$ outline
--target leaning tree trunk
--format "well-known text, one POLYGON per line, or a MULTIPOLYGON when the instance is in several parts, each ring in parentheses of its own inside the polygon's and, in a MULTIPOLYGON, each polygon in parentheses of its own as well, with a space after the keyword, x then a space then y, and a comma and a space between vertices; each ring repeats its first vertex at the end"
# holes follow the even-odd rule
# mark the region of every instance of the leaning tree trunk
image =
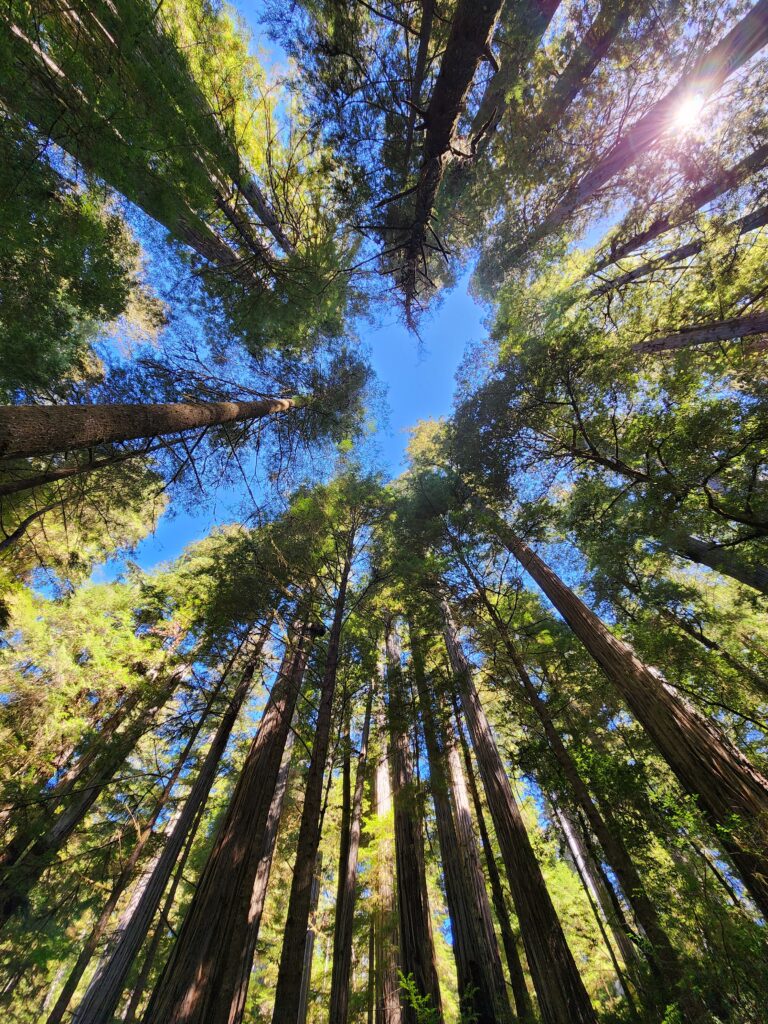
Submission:
POLYGON ((443 596, 441 600, 446 645, 472 739, 520 924, 523 941, 544 1024, 596 1024, 595 1013, 566 941, 537 862, 491 729, 477 693, 469 664, 459 643, 450 607, 443 596))
MULTIPOLYGON (((407 707, 399 643, 395 634, 392 619, 388 617, 385 624, 386 676, 394 806, 395 849, 397 872, 397 897, 400 928, 400 953, 402 974, 413 981, 419 996, 427 1000, 429 1008, 442 1018, 442 1003, 435 956, 426 878, 422 826, 411 757, 409 727, 411 710, 407 707)), ((418 1024, 414 1006, 405 1005, 403 1017, 405 1024, 418 1024)))
MULTIPOLYGON (((320 698, 309 770, 305 786, 304 799, 286 921, 275 993, 273 1024, 295 1024, 298 1016, 302 974, 311 904, 313 879, 321 831, 322 787, 331 733, 333 702, 335 693, 341 634, 343 628, 347 589, 354 551, 355 529, 350 527, 347 539, 341 576, 338 588, 320 692, 320 698)), ((239 1016, 233 1018, 232 1024, 239 1024, 242 1007, 239 1016)))
POLYGON ((512 1019, 485 883, 477 854, 466 789, 460 767, 457 776, 455 745, 446 741, 446 729, 439 721, 440 713, 428 688, 420 641, 413 624, 408 623, 414 680, 416 684, 429 767, 430 785, 434 807, 451 928, 453 952, 456 963, 459 999, 462 1013, 479 1024, 511 1023, 512 1019))
POLYGON ((358 756, 354 795, 351 806, 351 819, 344 857, 340 858, 339 881, 334 928, 333 961, 330 998, 329 1024, 347 1024, 350 979, 352 963, 352 945, 357 867, 361 837, 363 793, 367 764, 367 751, 373 696, 373 685, 369 690, 358 756))
POLYGON ((107 1024, 114 1014, 128 974, 145 938, 180 854, 208 796, 236 720, 251 688, 254 673, 269 635, 271 617, 258 636, 255 648, 220 721, 205 757, 179 815, 169 832, 165 845, 148 871, 143 875, 138 888, 120 919, 96 971, 72 1019, 72 1024, 107 1024))
POLYGON ((375 897, 373 916, 375 975, 375 1024, 402 1024, 402 1013, 399 997, 398 974, 399 937, 394 884, 395 872, 394 844, 389 827, 392 813, 391 759, 384 713, 377 712, 375 734, 381 747, 378 753, 373 780, 373 802, 378 839, 374 869, 375 897))
POLYGON ((653 353, 675 351, 707 343, 726 341, 768 332, 768 312, 758 312, 726 319, 704 325, 697 325, 685 328, 672 334, 639 343, 631 346, 636 353, 653 353))
POLYGON ((292 657, 287 655, 266 707, 224 819, 163 974, 155 989, 143 1020, 145 1024, 232 1024, 239 1019, 247 987, 257 932, 250 919, 250 903, 255 880, 268 840, 267 826, 290 724, 300 689, 308 653, 308 637, 323 630, 303 623, 299 628, 292 657))
POLYGON ((519 257, 530 251, 535 243, 558 229, 577 210, 613 178, 629 167, 661 136, 672 126, 677 105, 691 92, 699 92, 707 96, 716 92, 732 74, 768 43, 768 0, 759 0, 719 43, 698 59, 667 94, 651 106, 615 143, 578 182, 565 193, 551 212, 526 237, 514 252, 519 257))
POLYGON ((527 545, 517 538, 501 519, 496 517, 500 537, 547 596, 622 696, 686 791, 694 795, 715 829, 724 837, 724 845, 744 880, 753 898, 764 914, 768 914, 768 781, 714 723, 703 716, 656 670, 641 662, 630 645, 614 636, 600 620, 527 545))
POLYGON ((0 458, 22 457, 51 454, 105 444, 178 433, 228 423, 261 418, 299 407, 302 401, 297 398, 265 398, 260 400, 244 402, 137 404, 6 406, 0 407, 0 458))
MULTIPOLYGON (((662 926, 653 900, 648 897, 643 883, 620 836, 608 827, 551 718, 546 704, 539 695, 505 623, 460 547, 451 536, 451 542, 503 644, 527 700, 540 721, 550 748, 571 791, 599 842, 610 865, 649 943, 646 953, 654 973, 655 986, 669 994, 675 992, 681 980, 681 968, 674 948, 662 926)), ((620 907, 614 906, 612 922, 621 917, 620 907)), ((632 942, 626 933, 620 947, 628 952, 625 942, 632 942)))
POLYGON ((466 772, 465 777, 471 795, 489 877, 494 908, 501 932, 510 978, 510 986, 512 990, 516 1013, 520 1024, 533 1024, 535 1016, 507 907, 499 871, 485 820, 485 814, 475 778, 475 768, 472 762, 470 750, 463 730, 458 703, 454 696, 454 709, 457 733, 461 744, 466 772))
POLYGON ((611 241, 609 253, 591 266, 590 273, 595 274, 614 264, 673 228, 691 218, 695 212, 725 193, 736 188, 765 166, 768 161, 768 143, 758 147, 731 168, 720 172, 709 182, 685 197, 675 211, 659 216, 645 229, 631 236, 624 241, 616 240, 611 241))

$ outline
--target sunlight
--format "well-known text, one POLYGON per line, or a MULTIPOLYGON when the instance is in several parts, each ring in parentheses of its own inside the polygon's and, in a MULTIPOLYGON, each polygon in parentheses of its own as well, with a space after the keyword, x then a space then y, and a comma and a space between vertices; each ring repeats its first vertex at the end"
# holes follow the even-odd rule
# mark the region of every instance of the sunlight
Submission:
POLYGON ((697 123, 701 111, 705 102, 705 96, 700 92, 686 94, 677 107, 674 114, 673 122, 676 127, 684 130, 692 127, 697 123))

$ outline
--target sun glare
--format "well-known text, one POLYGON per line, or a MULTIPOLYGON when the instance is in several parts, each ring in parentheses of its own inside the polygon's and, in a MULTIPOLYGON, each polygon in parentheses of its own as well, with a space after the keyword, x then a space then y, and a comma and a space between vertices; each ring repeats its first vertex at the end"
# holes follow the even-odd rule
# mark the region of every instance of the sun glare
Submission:
POLYGON ((683 97, 678 105, 674 115, 674 122, 675 126, 681 129, 686 129, 695 125, 698 120, 705 101, 704 96, 699 92, 694 93, 690 93, 683 97))

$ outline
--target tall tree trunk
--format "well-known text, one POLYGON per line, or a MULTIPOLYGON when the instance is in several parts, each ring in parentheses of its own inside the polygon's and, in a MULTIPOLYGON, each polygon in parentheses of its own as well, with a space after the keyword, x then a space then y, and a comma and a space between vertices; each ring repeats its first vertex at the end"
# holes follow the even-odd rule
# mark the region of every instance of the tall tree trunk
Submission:
MULTIPOLYGON (((428 1005, 442 1020, 442 1004, 436 963, 428 898, 421 817, 412 763, 409 731, 412 718, 407 704, 399 644, 391 617, 387 617, 385 625, 386 679, 392 772, 398 910, 400 926, 400 949, 401 969, 404 976, 413 980, 419 996, 428 999, 428 1005)), ((418 1024, 415 1008, 409 1004, 404 1006, 403 1021, 407 1024, 418 1024)))
POLYGON ((459 643, 450 607, 443 596, 441 600, 446 645, 475 750, 514 900, 526 953, 544 1024, 596 1024, 595 1014, 567 944, 533 851, 507 775, 488 721, 479 699, 469 664, 459 643))
POLYGON ((316 930, 314 919, 317 913, 321 886, 320 881, 322 870, 322 854, 318 853, 312 875, 311 893, 305 946, 303 956, 302 972, 298 997, 297 1024, 306 1024, 316 930))
POLYGON ((329 1024, 346 1024, 348 1015, 350 978, 352 963, 352 946, 357 869, 361 835, 363 794, 366 773, 368 740, 374 688, 370 684, 358 756, 354 795, 351 806, 351 818, 346 849, 342 849, 339 866, 339 879, 334 928, 333 961, 329 1010, 329 1024))
POLYGON ((736 188, 758 171, 762 169, 768 161, 768 143, 758 147, 731 168, 720 172, 708 183, 684 197, 678 208, 673 212, 659 216, 645 229, 633 235, 622 242, 618 239, 611 241, 609 254, 597 261, 591 268, 591 273, 596 274, 619 261, 673 228, 687 221, 696 211, 732 189, 736 188))
POLYGON ((671 128, 678 104, 693 91, 708 96, 715 93, 728 78, 768 43, 768 0, 759 0, 717 45, 701 56, 666 95, 651 106, 581 178, 558 202, 554 208, 516 249, 518 257, 528 252, 535 243, 558 229, 573 213, 594 196, 610 180, 629 167, 662 135, 671 128))
MULTIPOLYGON (((540 721, 550 748, 571 791, 599 842, 633 912, 649 943, 647 952, 655 977, 655 986, 669 994, 673 993, 681 980, 681 968, 674 948, 662 926, 653 900, 647 896, 644 885, 620 836, 607 825, 579 772, 576 764, 552 721, 548 708, 533 683, 507 626, 478 578, 460 546, 451 538, 451 542, 502 642, 527 700, 540 721)), ((623 914, 617 901, 613 903, 612 921, 622 920, 623 914)), ((631 943, 631 934, 625 933, 620 948, 629 950, 625 943, 631 943)))
POLYGON ((233 402, 141 404, 0 406, 0 458, 21 457, 58 453, 68 450, 155 436, 180 433, 209 426, 260 418, 296 408, 302 403, 298 398, 267 398, 256 401, 233 402))
POLYGON ((526 544, 517 538, 501 519, 496 517, 501 539, 544 592, 626 701, 631 711, 645 729, 685 790, 697 797, 700 805, 714 827, 725 836, 724 843, 753 898, 763 913, 768 913, 768 781, 731 742, 715 723, 705 718, 676 691, 659 672, 640 661, 631 646, 613 635, 601 621, 526 544), (734 818, 741 820, 734 828, 734 818))
POLYGON ((144 1024, 230 1024, 240 1020, 258 931, 249 917, 254 883, 268 840, 267 826, 290 724, 302 681, 311 636, 323 630, 302 622, 273 689, 225 816, 163 974, 154 991, 144 1018, 144 1024))
MULTIPOLYGON (((679 263, 700 253, 704 247, 704 240, 697 239, 655 256, 628 271, 600 284, 588 293, 588 298, 599 297, 651 274, 656 270, 670 263, 679 263)), ((730 229, 738 231, 740 236, 762 227, 768 224, 768 205, 764 205, 745 215, 728 225, 730 229)))
POLYGON ((705 325, 688 327, 675 333, 633 345, 633 351, 640 353, 652 353, 673 351, 708 343, 731 340, 768 332, 768 312, 758 312, 738 317, 729 318, 705 325))
POLYGON ((722 574, 738 581, 768 596, 768 567, 761 565, 752 566, 743 562, 730 551, 688 535, 674 535, 668 548, 687 560, 704 565, 722 574))
POLYGON ((208 796, 237 717, 252 687, 253 677, 270 634, 271 616, 260 632, 245 668, 220 721, 204 759, 177 819, 170 829, 164 846, 142 877, 127 907, 120 918, 94 975, 72 1019, 72 1024, 107 1024, 114 1014, 128 974, 145 938, 180 854, 208 796))
POLYGON ((458 702, 453 698, 457 732, 461 743, 466 771, 466 780, 469 786, 487 867, 494 908, 501 932, 508 967, 516 1014, 520 1024, 533 1024, 535 1016, 508 911, 501 880, 485 819, 485 815, 475 777, 475 769, 471 759, 471 753, 463 730, 458 702))
POLYGON ((375 900, 373 917, 375 956, 375 1024, 402 1024, 402 1013, 399 997, 398 972, 399 940, 394 881, 395 877, 394 843, 389 827, 393 810, 390 768, 391 754, 385 715, 377 712, 375 733, 381 746, 375 766, 373 804, 377 824, 376 831, 378 838, 375 869, 375 900))
POLYGON ((454 743, 447 741, 445 728, 440 721, 440 712, 428 687, 420 638, 409 621, 409 631, 413 673, 418 695, 429 767, 430 785, 435 812, 457 974, 459 999, 462 1013, 479 1024, 511 1023, 512 1018, 483 875, 478 858, 465 784, 454 743))
MULTIPOLYGON (((330 739, 341 634, 343 628, 347 589, 354 550, 355 530, 349 527, 343 565, 337 594, 320 692, 320 698, 309 770, 307 778, 286 922, 275 994, 272 1024, 295 1024, 298 1013, 303 963, 311 904, 313 880, 321 829, 322 786, 330 739)), ((238 1016, 231 1024, 240 1024, 238 1016)))

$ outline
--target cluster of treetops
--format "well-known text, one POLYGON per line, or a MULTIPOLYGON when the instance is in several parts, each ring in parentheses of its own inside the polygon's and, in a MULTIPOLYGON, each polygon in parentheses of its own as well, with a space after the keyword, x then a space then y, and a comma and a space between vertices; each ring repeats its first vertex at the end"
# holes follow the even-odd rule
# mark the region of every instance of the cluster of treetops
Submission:
POLYGON ((768 1021, 768 545, 768 245, 767 0, 562 0, 267 0, 261 12, 287 60, 268 74, 236 12, 205 0, 8 0, 0 16, 0 1007, 12 1022, 207 1024, 275 1023, 764 1024, 768 1021), (414 428, 406 473, 389 484, 371 466, 369 439, 377 386, 355 330, 394 309, 412 329, 470 264, 476 296, 488 306, 489 337, 466 351, 452 417, 414 428), (242 496, 236 519, 151 573, 124 559, 166 513, 214 502, 220 484, 242 496), (93 571, 111 558, 126 566, 113 583, 93 571))

